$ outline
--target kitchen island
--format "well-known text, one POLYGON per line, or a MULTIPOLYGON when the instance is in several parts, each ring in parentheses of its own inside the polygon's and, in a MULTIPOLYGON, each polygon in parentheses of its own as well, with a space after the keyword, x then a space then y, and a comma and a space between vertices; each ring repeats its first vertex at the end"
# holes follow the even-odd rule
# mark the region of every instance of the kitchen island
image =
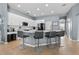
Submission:
POLYGON ((10 42, 16 40, 17 32, 7 32, 7 42, 10 42))
MULTIPOLYGON (((29 37, 25 38, 25 40, 24 44, 28 46, 35 47, 36 45, 35 46, 35 41, 34 37, 33 37, 36 30, 31 30, 29 31, 24 31, 23 30, 24 34, 29 35, 29 37)), ((47 39, 45 36, 45 32, 50 32, 50 30, 45 30, 43 31, 44 33, 42 40, 41 38, 39 42, 40 44, 40 46, 47 45, 46 41, 47 43, 46 39, 47 39)), ((52 45, 53 44, 57 43, 55 42, 55 38, 51 38, 52 45)), ((58 32, 63 30, 52 30, 56 32, 58 32)), ((37 39, 36 42, 38 41, 37 39)))

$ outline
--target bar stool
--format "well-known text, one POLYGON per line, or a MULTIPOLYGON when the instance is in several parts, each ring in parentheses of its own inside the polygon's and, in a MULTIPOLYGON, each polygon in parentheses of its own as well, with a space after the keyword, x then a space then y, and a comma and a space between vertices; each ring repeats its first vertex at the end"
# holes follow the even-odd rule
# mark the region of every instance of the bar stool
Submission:
POLYGON ((50 39, 51 41, 50 36, 50 32, 45 32, 45 36, 47 39, 47 48, 49 45, 48 40, 50 39))
MULTIPOLYGON (((50 34, 50 38, 55 38, 56 36, 56 31, 51 31, 50 34)), ((50 44, 52 44, 51 39, 50 40, 50 44)), ((56 43, 56 38, 55 41, 56 43)))
POLYGON ((52 32, 47 32, 46 31, 45 36, 47 39, 47 47, 50 43, 50 46, 52 44, 51 39, 52 38, 56 37, 56 32, 54 31, 50 31, 52 32), (48 39, 50 42, 48 44, 48 39))
POLYGON ((60 32, 56 32, 56 37, 58 37, 57 47, 58 45, 60 47, 61 42, 60 37, 64 36, 65 32, 66 31, 58 31, 60 32))
POLYGON ((35 43, 36 45, 36 40, 38 40, 37 45, 38 49, 39 47, 39 39, 42 39, 43 37, 43 31, 36 31, 34 35, 35 43))
POLYGON ((26 36, 27 37, 29 37, 29 35, 26 35, 22 32, 24 31, 17 31, 18 37, 23 38, 23 45, 22 43, 24 49, 24 44, 26 36))

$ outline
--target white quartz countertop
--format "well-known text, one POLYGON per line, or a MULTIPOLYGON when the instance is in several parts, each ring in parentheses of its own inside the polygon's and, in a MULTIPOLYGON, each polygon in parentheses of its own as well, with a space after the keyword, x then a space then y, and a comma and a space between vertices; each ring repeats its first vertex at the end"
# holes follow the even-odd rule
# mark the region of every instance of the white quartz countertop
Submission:
POLYGON ((30 30, 28 31, 22 31, 25 32, 35 32, 37 30, 30 30))
POLYGON ((17 34, 17 32, 7 32, 7 34, 17 34))
POLYGON ((52 30, 57 32, 60 31, 65 31, 63 30, 52 30))
MULTIPOLYGON (((39 31, 40 32, 42 30, 31 30, 27 31, 23 30, 21 31, 29 33, 34 33, 35 31, 39 31)), ((43 30, 43 32, 50 32, 51 30, 43 30)), ((59 32, 57 31, 64 31, 62 30, 52 30, 53 31, 59 32)))

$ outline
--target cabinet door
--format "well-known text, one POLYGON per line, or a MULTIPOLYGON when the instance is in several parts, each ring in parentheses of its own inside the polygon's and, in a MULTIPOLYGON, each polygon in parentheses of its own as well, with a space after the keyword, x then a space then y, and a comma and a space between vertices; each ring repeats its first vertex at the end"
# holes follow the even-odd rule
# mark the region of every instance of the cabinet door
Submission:
POLYGON ((11 34, 11 38, 12 42, 14 40, 16 40, 16 34, 11 34))
POLYGON ((10 34, 8 35, 7 36, 7 41, 10 42, 11 41, 16 40, 16 34, 10 34))
POLYGON ((12 36, 13 38, 11 39, 16 40, 16 34, 13 34, 12 36))
POLYGON ((7 42, 10 42, 11 40, 11 35, 7 35, 7 42))

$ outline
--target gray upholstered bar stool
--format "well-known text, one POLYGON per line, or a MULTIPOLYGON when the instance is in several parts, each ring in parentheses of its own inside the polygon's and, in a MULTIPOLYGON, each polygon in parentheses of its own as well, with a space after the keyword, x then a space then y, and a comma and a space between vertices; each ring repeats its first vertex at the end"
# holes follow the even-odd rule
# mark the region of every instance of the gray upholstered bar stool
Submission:
POLYGON ((61 42, 60 36, 61 37, 65 35, 65 31, 58 31, 60 32, 56 32, 56 37, 58 37, 57 42, 57 46, 61 47, 60 46, 61 42))
MULTIPOLYGON (((54 31, 49 31, 51 32, 47 32, 46 31, 45 36, 47 39, 47 43, 48 45, 46 46, 49 46, 49 44, 52 45, 51 38, 55 38, 56 36, 56 32, 54 31)), ((51 47, 51 46, 50 45, 50 47, 51 47)))
POLYGON ((26 35, 22 32, 24 31, 18 31, 17 34, 18 32, 18 37, 23 38, 23 43, 22 41, 23 45, 23 49, 25 47, 24 42, 25 42, 25 38, 30 36, 28 35, 26 35))
POLYGON ((50 32, 45 32, 45 37, 47 38, 46 42, 47 40, 47 47, 49 47, 49 40, 51 40, 50 36, 50 32))
MULTIPOLYGON (((53 41, 56 42, 56 38, 55 40, 56 36, 56 31, 51 31, 50 34, 51 35, 48 37, 53 38, 55 39, 53 41)), ((52 42, 52 40, 50 38, 50 44, 52 44, 51 40, 52 42)), ((54 43, 53 45, 55 46, 54 43)))
POLYGON ((37 44, 38 49, 39 47, 39 40, 43 38, 43 31, 36 31, 34 35, 35 42, 35 46, 37 44), (38 40, 37 42, 35 41, 38 40))

